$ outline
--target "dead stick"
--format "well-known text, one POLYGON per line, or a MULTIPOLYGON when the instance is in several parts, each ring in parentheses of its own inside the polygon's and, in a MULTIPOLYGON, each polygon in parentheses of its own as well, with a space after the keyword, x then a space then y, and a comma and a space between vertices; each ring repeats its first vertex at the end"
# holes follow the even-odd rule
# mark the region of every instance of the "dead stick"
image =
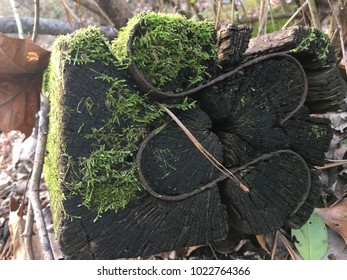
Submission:
POLYGON ((40 15, 40 0, 35 0, 35 18, 33 30, 32 37, 32 41, 35 42, 37 37, 39 27, 40 15))
MULTIPOLYGON (((328 0, 329 5, 331 9, 332 13, 335 18, 336 22, 337 23, 340 37, 341 48, 343 60, 344 60, 344 65, 346 65, 347 63, 347 59, 346 50, 344 44, 344 32, 343 27, 341 23, 339 15, 336 12, 333 6, 332 5, 330 0, 328 0)), ((347 66, 345 66, 345 69, 347 75, 347 66)))
POLYGON ((41 103, 41 108, 39 113, 38 136, 36 151, 34 160, 34 164, 32 174, 29 181, 29 197, 32 204, 34 215, 36 222, 39 238, 42 247, 43 253, 45 259, 50 260, 54 259, 54 258, 44 219, 41 207, 41 204, 39 194, 39 189, 44 159, 46 147, 48 128, 48 108, 49 108, 47 96, 42 96, 41 103))
POLYGON ((309 11, 310 11, 312 22, 313 26, 317 29, 321 31, 322 31, 322 27, 318 12, 317 7, 315 1, 316 0, 308 0, 309 11))
POLYGON ((245 192, 249 192, 249 191, 248 187, 238 180, 236 176, 226 168, 216 159, 209 153, 193 135, 184 125, 172 112, 172 111, 162 104, 158 103, 157 103, 159 107, 165 111, 175 122, 182 130, 192 142, 205 157, 220 171, 234 182, 245 192))
POLYGON ((28 260, 34 260, 34 256, 32 244, 33 227, 34 221, 34 215, 32 205, 30 201, 29 200, 27 210, 25 226, 24 230, 21 236, 23 237, 24 244, 27 257, 28 260))
POLYGON ((17 6, 18 8, 16 1, 14 0, 10 0, 10 1, 14 15, 15 18, 18 31, 18 34, 19 38, 23 39, 24 37, 24 35, 21 21, 20 17, 18 13, 17 6))
POLYGON ((299 7, 299 8, 288 20, 284 25, 282 28, 282 29, 286 28, 293 19, 305 8, 308 3, 307 4, 307 0, 299 7))

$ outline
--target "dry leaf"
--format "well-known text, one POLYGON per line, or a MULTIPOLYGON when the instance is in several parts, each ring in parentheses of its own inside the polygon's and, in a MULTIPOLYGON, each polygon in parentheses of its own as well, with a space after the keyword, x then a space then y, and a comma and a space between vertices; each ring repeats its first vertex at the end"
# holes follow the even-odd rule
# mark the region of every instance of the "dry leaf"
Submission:
MULTIPOLYGON (((25 248, 24 241, 22 236, 25 226, 25 220, 23 216, 19 215, 21 209, 18 203, 15 199, 11 197, 10 205, 10 209, 9 220, 8 224, 12 245, 13 251, 12 260, 24 260, 28 259, 25 248)), ((34 226, 32 240, 33 251, 35 260, 44 259, 44 258, 38 235, 35 234, 36 230, 35 224, 34 226)))
POLYGON ((12 38, 0 33, 0 73, 15 74, 24 74, 40 72, 47 67, 50 55, 50 52, 41 48, 41 47, 37 45, 29 38, 24 39, 12 38))
POLYGON ((262 235, 256 235, 256 238, 261 247, 270 255, 270 251, 267 247, 266 242, 266 235, 264 234, 260 234, 262 235))
POLYGON ((21 235, 24 229, 24 225, 23 217, 18 216, 19 205, 17 201, 11 197, 10 208, 9 220, 8 225, 11 239, 13 247, 13 254, 12 259, 15 260, 22 260, 27 259, 24 244, 23 237, 22 239, 21 235))
POLYGON ((18 130, 24 133, 28 138, 31 134, 35 123, 35 115, 39 110, 39 105, 42 82, 42 73, 32 74, 0 74, 0 130, 5 131, 18 130))
POLYGON ((43 72, 47 67, 49 62, 50 52, 43 49, 37 45, 29 38, 25 39, 12 38, 0 33, 0 130, 6 131, 15 130, 19 130, 24 133, 28 138, 31 133, 35 123, 35 115, 39 109, 40 92, 41 92, 43 72))
POLYGON ((328 235, 329 245, 328 250, 325 257, 322 259, 329 260, 346 260, 347 258, 347 246, 344 241, 343 238, 334 231, 329 228, 328 229, 328 235))
POLYGON ((342 202, 334 206, 327 208, 318 208, 314 210, 323 218, 323 219, 325 223, 339 234, 340 234, 347 244, 347 198, 345 198, 342 202))

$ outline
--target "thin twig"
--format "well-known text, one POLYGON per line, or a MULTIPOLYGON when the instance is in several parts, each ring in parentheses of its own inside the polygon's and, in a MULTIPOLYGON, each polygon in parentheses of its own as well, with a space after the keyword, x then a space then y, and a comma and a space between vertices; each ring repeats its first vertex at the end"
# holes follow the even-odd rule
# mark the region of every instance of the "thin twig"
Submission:
POLYGON ((24 37, 23 29, 22 26, 19 14, 18 13, 17 7, 18 7, 15 0, 10 0, 10 1, 14 15, 15 18, 18 31, 18 34, 19 38, 23 39, 24 37))
POLYGON ((33 227, 34 221, 34 215, 32 205, 30 201, 29 200, 27 210, 25 226, 24 230, 21 236, 23 237, 24 244, 27 257, 28 260, 34 260, 34 256, 32 244, 33 227))
POLYGON ((323 170, 339 166, 347 165, 347 160, 340 160, 342 161, 328 163, 323 166, 316 166, 315 169, 319 170, 323 170))
POLYGON ((219 0, 218 2, 217 15, 216 13, 215 24, 215 29, 217 30, 219 22, 221 11, 222 4, 222 0, 219 0))
POLYGON ((328 0, 329 5, 337 23, 339 32, 340 38, 341 47, 342 55, 344 62, 346 74, 347 74, 347 58, 346 51, 344 43, 344 30, 342 25, 341 22, 340 18, 336 11, 332 5, 330 0, 328 0))
POLYGON ((308 3, 307 0, 297 9, 297 10, 288 20, 284 25, 282 28, 282 29, 286 28, 293 19, 306 7, 308 3))
POLYGON ((316 0, 307 0, 308 2, 309 9, 312 21, 313 27, 314 27, 319 30, 322 31, 322 27, 318 12, 317 7, 315 1, 316 0))
POLYGON ((172 112, 172 111, 162 104, 158 103, 158 106, 162 109, 171 117, 187 136, 199 150, 215 167, 234 182, 245 192, 249 192, 249 188, 240 182, 235 175, 226 168, 212 155, 207 151, 193 135, 185 126, 172 112))
POLYGON ((285 236, 280 232, 279 231, 279 235, 287 250, 293 260, 301 260, 301 258, 295 251, 291 246, 289 242, 285 236))
POLYGON ((274 260, 276 250, 278 245, 279 239, 279 233, 281 233, 277 230, 275 234, 274 242, 273 243, 273 247, 271 253, 271 260, 274 260))
POLYGON ((35 18, 33 30, 32 37, 32 41, 35 42, 37 37, 39 27, 40 13, 40 0, 35 0, 35 18))
POLYGON ((259 36, 263 33, 264 34, 266 34, 267 31, 266 30, 268 15, 268 6, 266 0, 262 0, 261 3, 259 14, 259 19, 258 32, 257 36, 259 36))
POLYGON ((29 185, 29 197, 32 204, 38 232, 40 242, 42 247, 44 258, 50 260, 54 259, 54 258, 50 242, 46 228, 45 221, 43 216, 39 194, 39 189, 42 172, 45 153, 46 148, 48 125, 48 112, 49 108, 47 96, 41 96, 41 109, 39 114, 38 137, 33 169, 32 174, 30 178, 29 185))
POLYGON ((273 30, 274 32, 276 29, 275 22, 274 20, 272 8, 270 0, 268 0, 268 4, 270 16, 273 30))
POLYGON ((71 22, 72 25, 71 17, 69 16, 71 16, 76 20, 74 21, 79 22, 81 27, 82 27, 82 22, 81 24, 80 19, 75 13, 67 4, 65 1, 66 0, 61 0, 61 2, 64 8, 68 18, 69 17, 70 17, 69 22, 71 22))
MULTIPOLYGON (((92 0, 92 2, 95 6, 97 10, 100 15, 101 16, 108 22, 110 26, 114 27, 114 24, 110 18, 100 7, 95 1, 96 0, 92 0)), ((81 2, 82 6, 84 2, 81 2)))
POLYGON ((235 0, 232 0, 231 3, 231 23, 234 23, 235 7, 235 0))

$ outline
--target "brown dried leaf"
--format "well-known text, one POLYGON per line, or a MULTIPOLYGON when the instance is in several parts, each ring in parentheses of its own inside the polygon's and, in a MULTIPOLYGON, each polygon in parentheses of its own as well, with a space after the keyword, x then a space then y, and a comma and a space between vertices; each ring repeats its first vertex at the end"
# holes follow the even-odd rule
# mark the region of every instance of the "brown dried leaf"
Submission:
POLYGON ((347 246, 344 241, 342 237, 334 231, 332 229, 328 228, 328 240, 329 245, 328 250, 324 258, 322 259, 327 260, 346 260, 347 258, 347 246))
POLYGON ((19 130, 24 133, 28 137, 31 133, 35 123, 35 115, 39 109, 39 101, 42 84, 43 69, 46 69, 49 61, 50 52, 43 49, 37 45, 29 38, 25 39, 12 38, 0 33, 0 130, 8 131, 11 130, 19 130))
MULTIPOLYGON (((12 260, 24 260, 28 259, 26 252, 23 238, 22 234, 24 230, 25 226, 25 217, 19 215, 21 208, 19 204, 15 199, 11 197, 10 208, 9 220, 8 224, 12 245, 13 251, 12 256, 12 260)), ((35 225, 34 224, 32 240, 32 244, 34 255, 34 259, 38 260, 40 259, 44 259, 44 257, 35 225)))
POLYGON ((35 124, 35 115, 39 110, 39 104, 42 81, 42 73, 32 74, 0 74, 0 130, 4 131, 19 130, 29 137, 35 124))
POLYGON ((50 52, 41 48, 41 47, 37 45, 29 38, 24 39, 12 38, 0 33, 0 73, 15 74, 35 73, 41 71, 47 67, 49 60, 50 52))
POLYGON ((26 255, 23 238, 22 239, 21 235, 24 229, 24 225, 23 217, 22 217, 18 215, 19 205, 17 201, 11 197, 10 208, 11 210, 9 216, 9 220, 8 225, 12 243, 13 247, 13 251, 12 258, 14 260, 21 260, 26 259, 26 255))
POLYGON ((319 208, 315 209, 318 214, 322 217, 325 223, 339 234, 340 234, 347 244, 347 198, 345 198, 342 202, 334 206, 327 208, 319 208))
POLYGON ((270 255, 270 251, 267 247, 266 240, 266 234, 262 234, 260 235, 256 235, 256 238, 261 247, 270 255))

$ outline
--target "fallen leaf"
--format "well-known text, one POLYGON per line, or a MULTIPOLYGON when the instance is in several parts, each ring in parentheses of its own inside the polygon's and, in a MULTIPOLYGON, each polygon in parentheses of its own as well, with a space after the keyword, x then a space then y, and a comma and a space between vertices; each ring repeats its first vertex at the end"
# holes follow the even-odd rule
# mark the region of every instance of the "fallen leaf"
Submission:
POLYGON ((332 229, 328 228, 328 235, 329 245, 328 250, 326 254, 323 259, 328 260, 347 260, 347 246, 344 241, 342 237, 334 231, 332 229))
POLYGON ((18 130, 24 133, 26 137, 29 137, 35 124, 35 115, 39 109, 39 104, 43 73, 47 67, 49 62, 50 52, 43 49, 37 45, 29 38, 25 39, 12 38, 0 33, 0 130, 7 131, 14 130, 18 130))
POLYGON ((34 43, 30 38, 22 39, 15 38, 9 37, 4 34, 0 33, 0 73, 15 74, 24 74, 40 72, 46 68, 49 62, 50 52, 42 48, 34 43))
POLYGON ((26 137, 29 137, 35 124, 35 116, 39 109, 40 95, 42 83, 42 73, 32 74, 0 74, 0 130, 5 131, 18 130, 24 133, 26 137))
POLYGON ((308 260, 318 260, 322 259, 325 255, 327 251, 328 247, 328 239, 327 230, 323 220, 317 213, 313 213, 309 219, 301 228, 297 229, 292 229, 292 236, 296 238, 295 246, 303 259, 308 260))
POLYGON ((13 247, 13 252, 12 259, 15 260, 20 260, 27 259, 24 244, 23 237, 22 239, 21 235, 24 229, 24 224, 23 217, 22 217, 18 215, 18 211, 20 208, 18 203, 15 199, 11 197, 10 206, 10 210, 8 226, 13 247))
POLYGON ((346 244, 347 244, 347 198, 343 198, 345 199, 340 203, 328 208, 317 208, 316 211, 323 219, 326 224, 332 229, 336 231, 344 239, 346 244))
POLYGON ((264 234, 260 234, 262 235, 256 235, 256 238, 261 247, 270 255, 270 252, 268 248, 267 249, 266 240, 266 235, 264 234))
MULTIPOLYGON (((22 234, 24 230, 25 226, 25 217, 19 214, 21 208, 19 204, 15 199, 11 197, 10 204, 10 210, 8 226, 10 234, 13 249, 12 260, 24 260, 28 259, 26 252, 23 238, 22 234)), ((42 250, 36 228, 34 223, 32 241, 32 246, 35 260, 44 259, 42 250)))

